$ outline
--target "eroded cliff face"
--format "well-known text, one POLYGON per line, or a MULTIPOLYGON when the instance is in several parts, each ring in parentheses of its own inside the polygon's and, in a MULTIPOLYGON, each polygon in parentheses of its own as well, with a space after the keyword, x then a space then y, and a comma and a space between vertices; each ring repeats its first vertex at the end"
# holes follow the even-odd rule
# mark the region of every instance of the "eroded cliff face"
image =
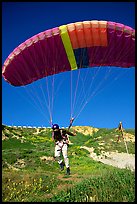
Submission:
POLYGON ((99 130, 100 129, 88 126, 73 126, 71 129, 78 132, 83 134, 86 135, 91 135, 99 130))

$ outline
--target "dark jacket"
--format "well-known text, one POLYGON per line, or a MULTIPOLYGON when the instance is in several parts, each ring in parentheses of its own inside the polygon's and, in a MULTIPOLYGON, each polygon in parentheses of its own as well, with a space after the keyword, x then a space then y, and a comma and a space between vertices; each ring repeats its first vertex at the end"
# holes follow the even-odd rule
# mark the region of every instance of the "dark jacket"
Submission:
POLYGON ((58 131, 53 131, 52 134, 52 138, 55 142, 64 140, 68 140, 68 138, 67 134, 71 136, 75 136, 76 135, 72 133, 67 130, 63 129, 59 129, 58 131))

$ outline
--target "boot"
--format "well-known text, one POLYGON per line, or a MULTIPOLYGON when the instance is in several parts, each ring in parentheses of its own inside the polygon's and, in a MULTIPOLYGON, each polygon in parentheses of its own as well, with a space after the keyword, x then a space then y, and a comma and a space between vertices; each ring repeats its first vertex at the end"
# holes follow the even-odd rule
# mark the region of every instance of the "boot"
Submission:
POLYGON ((70 168, 68 166, 67 170, 66 174, 67 172, 67 175, 70 175, 70 168))
POLYGON ((61 172, 62 171, 64 170, 64 162, 61 162, 60 165, 61 172))

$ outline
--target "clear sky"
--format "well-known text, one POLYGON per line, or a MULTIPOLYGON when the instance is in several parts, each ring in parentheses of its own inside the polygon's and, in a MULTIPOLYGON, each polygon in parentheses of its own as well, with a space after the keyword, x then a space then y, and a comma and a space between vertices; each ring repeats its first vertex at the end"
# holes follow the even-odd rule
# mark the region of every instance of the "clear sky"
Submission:
MULTIPOLYGON (((74 122, 74 126, 92 126, 100 128, 116 128, 121 120, 124 128, 135 128, 135 68, 130 69, 120 69, 112 74, 107 81, 100 79, 100 74, 94 83, 93 90, 89 89, 91 81, 91 78, 87 77, 87 80, 83 86, 83 80, 79 80, 78 87, 76 79, 79 75, 76 71, 72 75, 70 73, 64 73, 54 77, 55 87, 54 86, 55 96, 54 100, 50 99, 50 105, 53 101, 53 108, 52 115, 53 123, 57 123, 61 126, 68 126, 72 108, 71 103, 71 80, 73 76, 73 88, 76 82, 76 87, 73 92, 73 99, 74 111, 78 111, 78 116, 74 122), (84 109, 80 106, 81 102, 85 95, 86 91, 90 91, 89 100, 84 109), (102 84, 97 90, 99 82, 102 84), (79 92, 80 90, 79 86, 81 86, 83 91, 79 92), (95 95, 93 94, 95 90, 95 95)), ((112 21, 124 24, 133 28, 135 28, 135 2, 55 2, 2 2, 2 64, 11 52, 20 44, 32 36, 45 30, 69 23, 88 20, 101 20, 112 21)), ((48 112, 52 108, 47 108, 46 103, 48 103, 48 90, 50 95, 52 94, 52 83, 53 78, 48 80, 48 87, 46 79, 41 80, 37 83, 34 83, 33 87, 29 86, 22 88, 12 86, 9 84, 2 78, 2 123, 7 125, 24 126, 49 126, 49 116, 48 112), (34 97, 29 95, 31 92, 35 93, 34 97)), ((83 71, 81 71, 80 79, 83 75, 83 71)))

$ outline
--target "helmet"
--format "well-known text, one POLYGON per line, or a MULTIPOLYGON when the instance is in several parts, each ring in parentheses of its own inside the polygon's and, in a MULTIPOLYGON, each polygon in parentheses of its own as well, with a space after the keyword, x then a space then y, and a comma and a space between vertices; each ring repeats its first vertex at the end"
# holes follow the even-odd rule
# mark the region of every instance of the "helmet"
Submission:
POLYGON ((52 127, 53 130, 58 129, 59 129, 59 125, 58 124, 54 124, 52 127))

